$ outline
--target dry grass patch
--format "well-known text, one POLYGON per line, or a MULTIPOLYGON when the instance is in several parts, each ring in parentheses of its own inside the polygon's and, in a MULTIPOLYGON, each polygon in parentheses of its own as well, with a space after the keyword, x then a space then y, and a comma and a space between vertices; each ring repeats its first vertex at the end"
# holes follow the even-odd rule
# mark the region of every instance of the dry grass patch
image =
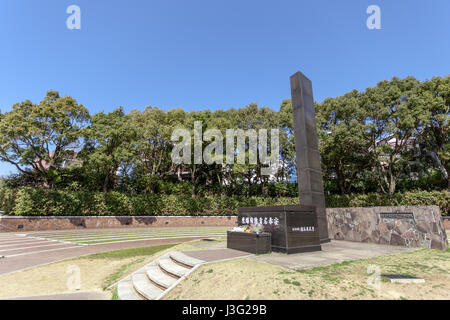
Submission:
POLYGON ((108 287, 125 276, 137 270, 162 255, 170 251, 179 250, 193 250, 198 248, 193 246, 188 243, 184 243, 175 246, 169 245, 121 250, 91 255, 89 256, 66 260, 36 267, 0 277, 0 298, 65 293, 97 291, 104 291, 108 287), (68 283, 73 275, 74 266, 80 270, 80 286, 78 290, 69 288, 68 283))
POLYGON ((307 270, 297 271, 266 263, 245 259, 241 259, 205 265, 201 267, 167 295, 164 299, 181 299, 185 300, 208 299, 289 299, 303 300, 314 299, 450 299, 450 249, 445 252, 434 250, 420 250, 342 263, 334 265, 307 270), (370 265, 379 267, 382 274, 405 274, 425 278, 426 284, 395 284, 382 280, 380 284, 380 289, 372 289, 367 284, 368 276, 368 269, 370 265))

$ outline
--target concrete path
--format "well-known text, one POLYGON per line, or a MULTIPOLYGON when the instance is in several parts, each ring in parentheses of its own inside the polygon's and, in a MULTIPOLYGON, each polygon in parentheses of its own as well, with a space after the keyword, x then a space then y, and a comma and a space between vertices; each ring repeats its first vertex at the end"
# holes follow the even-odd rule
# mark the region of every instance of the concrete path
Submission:
POLYGON ((203 250, 183 251, 182 253, 190 257, 201 260, 205 262, 211 262, 237 258, 254 256, 246 252, 230 249, 223 248, 221 249, 214 249, 209 249, 203 250))
POLYGON ((109 296, 105 293, 101 292, 79 292, 75 293, 65 293, 59 294, 43 295, 37 296, 17 297, 3 299, 0 300, 109 300, 109 296))
POLYGON ((116 250, 149 246, 153 246, 167 244, 173 244, 191 241, 205 238, 206 237, 173 238, 153 240, 145 240, 113 243, 88 246, 82 246, 71 244, 60 244, 60 242, 35 239, 30 242, 23 238, 18 241, 15 239, 21 237, 10 234, 11 238, 4 238, 0 239, 0 250, 8 250, 0 252, 0 256, 4 255, 6 257, 0 259, 0 276, 37 266, 46 264, 66 259, 97 253, 116 250), (55 247, 50 245, 55 243, 55 247))
POLYGON ((293 254, 288 255, 274 252, 263 255, 250 255, 247 253, 235 250, 226 249, 226 242, 212 241, 213 242, 206 241, 198 242, 194 245, 203 250, 186 251, 182 253, 208 262, 230 258, 234 258, 239 257, 239 252, 243 256, 256 261, 261 261, 293 269, 307 269, 339 263, 346 261, 370 258, 384 255, 405 252, 419 249, 421 248, 410 248, 398 246, 383 245, 335 240, 322 245, 322 251, 293 254))
POLYGON ((257 261, 261 261, 282 266, 287 268, 299 270, 340 263, 345 261, 369 258, 385 255, 410 251, 419 249, 417 248, 409 248, 397 246, 382 245, 366 243, 332 240, 330 243, 322 244, 322 251, 304 253, 292 254, 291 255, 276 253, 274 252, 270 254, 254 256, 249 258, 257 261))

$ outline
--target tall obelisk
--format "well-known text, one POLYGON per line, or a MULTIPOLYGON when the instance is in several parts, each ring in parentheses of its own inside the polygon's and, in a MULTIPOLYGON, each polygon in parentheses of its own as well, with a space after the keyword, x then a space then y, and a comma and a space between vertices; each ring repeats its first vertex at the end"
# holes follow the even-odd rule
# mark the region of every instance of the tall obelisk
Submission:
POLYGON ((293 114, 293 119, 295 138, 297 169, 300 204, 315 206, 317 211, 317 219, 321 243, 330 241, 328 233, 327 218, 325 208, 325 201, 322 177, 320 153, 318 147, 318 138, 316 128, 316 121, 314 104, 312 86, 312 82, 304 75, 300 72, 296 72, 290 79, 293 114))

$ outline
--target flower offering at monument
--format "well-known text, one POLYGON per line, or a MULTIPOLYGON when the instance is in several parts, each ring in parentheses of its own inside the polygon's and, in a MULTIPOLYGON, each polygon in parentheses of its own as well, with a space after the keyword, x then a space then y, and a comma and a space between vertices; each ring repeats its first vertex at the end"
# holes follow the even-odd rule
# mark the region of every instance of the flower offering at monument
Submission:
POLYGON ((251 224, 249 225, 245 225, 237 227, 235 227, 230 231, 235 232, 254 233, 259 234, 264 232, 264 226, 261 224, 254 224, 256 225, 251 224))

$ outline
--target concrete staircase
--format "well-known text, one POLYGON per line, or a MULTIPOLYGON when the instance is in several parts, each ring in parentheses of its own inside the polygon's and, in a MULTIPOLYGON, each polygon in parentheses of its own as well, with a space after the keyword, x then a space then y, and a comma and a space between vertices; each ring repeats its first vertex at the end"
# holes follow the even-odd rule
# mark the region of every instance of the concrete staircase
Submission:
POLYGON ((204 261, 193 258, 179 251, 175 251, 166 254, 135 272, 117 283, 117 289, 119 300, 158 300, 160 299, 200 265, 204 263, 204 261))

